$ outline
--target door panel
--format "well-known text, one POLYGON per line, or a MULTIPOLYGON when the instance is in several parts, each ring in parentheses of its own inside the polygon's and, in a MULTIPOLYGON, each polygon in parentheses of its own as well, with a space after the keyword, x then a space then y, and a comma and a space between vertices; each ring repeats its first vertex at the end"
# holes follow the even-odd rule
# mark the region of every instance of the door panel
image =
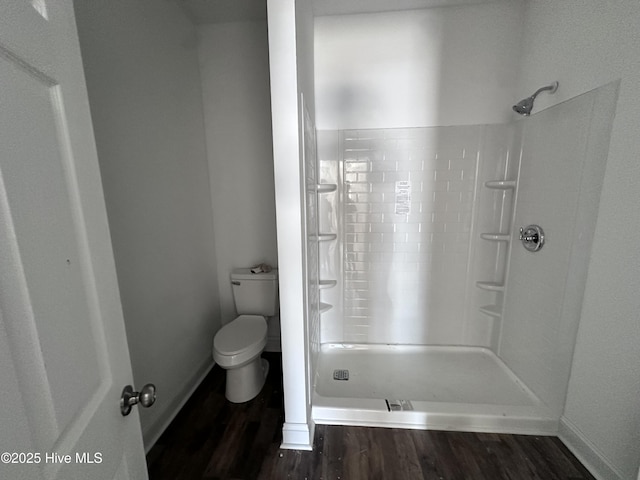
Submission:
POLYGON ((0 416, 0 452, 14 453, 14 461, 0 463, 0 478, 80 479, 147 478, 138 413, 123 418, 118 407, 122 387, 132 382, 131 371, 104 203, 71 2, 35 0, 28 1, 0 0, 0 375, 2 409, 0 416))
MULTIPOLYGON (((0 144, 7 145, 14 143, 19 146, 19 152, 3 152, 1 167, 3 178, 3 193, 9 205, 3 216, 12 220, 14 234, 19 243, 19 253, 22 260, 24 299, 8 298, 6 303, 21 302, 16 308, 29 311, 30 328, 36 332, 45 371, 41 378, 45 383, 38 390, 51 392, 50 402, 55 417, 49 420, 55 427, 55 434, 65 430, 71 421, 105 380, 94 352, 99 351, 104 355, 104 347, 95 341, 90 322, 91 317, 83 283, 76 229, 67 191, 64 156, 57 137, 66 138, 66 132, 56 132, 56 117, 60 118, 60 104, 56 101, 55 88, 45 84, 43 80, 5 60, 0 60, 0 83, 11 92, 11 98, 3 98, 3 113, 12 120, 1 125, 0 144), (74 342, 73 349, 68 349, 66 341, 71 338, 87 340, 74 342)), ((15 352, 28 351, 18 343, 15 352)))

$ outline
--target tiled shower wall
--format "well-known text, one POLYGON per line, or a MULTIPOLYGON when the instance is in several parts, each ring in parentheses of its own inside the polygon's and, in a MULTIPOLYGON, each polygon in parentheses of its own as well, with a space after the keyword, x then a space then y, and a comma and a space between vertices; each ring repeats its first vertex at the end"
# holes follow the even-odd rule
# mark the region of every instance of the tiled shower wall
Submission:
POLYGON ((431 128, 345 131, 343 139, 344 183, 344 301, 343 324, 345 341, 359 343, 450 343, 456 340, 464 322, 467 271, 472 225, 474 196, 480 134, 480 127, 431 128))
POLYGON ((478 216, 494 217, 493 212, 478 212, 478 185, 483 186, 477 172, 496 169, 481 169, 482 162, 499 160, 493 158, 483 159, 482 150, 496 150, 494 145, 487 145, 487 126, 472 126, 320 132, 319 139, 321 172, 337 172, 338 179, 325 178, 321 181, 338 183, 341 196, 331 211, 340 217, 338 228, 341 242, 340 277, 342 309, 322 315, 322 342, 414 344, 486 344, 487 333, 482 339, 468 337, 468 322, 488 321, 468 304, 474 299, 475 280, 469 272, 480 274, 473 264, 474 242, 480 241, 476 226, 478 216), (328 168, 336 161, 340 168, 328 168))

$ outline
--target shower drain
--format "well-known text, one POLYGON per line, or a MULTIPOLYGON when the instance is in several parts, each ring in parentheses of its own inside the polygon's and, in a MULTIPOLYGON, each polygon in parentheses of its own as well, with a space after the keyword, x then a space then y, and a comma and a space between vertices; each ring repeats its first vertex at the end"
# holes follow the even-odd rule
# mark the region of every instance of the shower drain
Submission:
POLYGON ((412 403, 408 400, 400 399, 385 399, 386 404, 388 412, 401 411, 410 411, 414 410, 412 403))
POLYGON ((333 373, 333 379, 336 380, 340 380, 345 381, 349 380, 349 370, 345 369, 335 369, 333 373))

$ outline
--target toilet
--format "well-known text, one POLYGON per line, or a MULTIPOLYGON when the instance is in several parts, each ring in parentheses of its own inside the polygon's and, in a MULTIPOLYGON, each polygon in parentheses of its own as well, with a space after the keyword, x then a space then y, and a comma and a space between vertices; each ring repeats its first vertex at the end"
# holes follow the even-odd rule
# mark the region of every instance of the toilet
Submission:
POLYGON ((267 318, 276 314, 278 307, 278 293, 277 270, 266 273, 251 273, 250 269, 235 269, 231 275, 233 295, 238 317, 221 328, 214 337, 213 346, 213 358, 220 367, 227 370, 225 396, 232 403, 242 403, 250 400, 258 395, 264 384, 269 368, 269 363, 260 356, 267 343, 267 318))

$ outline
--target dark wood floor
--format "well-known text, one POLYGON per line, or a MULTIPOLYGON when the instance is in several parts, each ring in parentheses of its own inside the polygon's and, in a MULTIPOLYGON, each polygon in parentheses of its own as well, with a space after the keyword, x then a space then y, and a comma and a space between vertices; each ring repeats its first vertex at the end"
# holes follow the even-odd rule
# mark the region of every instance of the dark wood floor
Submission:
POLYGON ((283 409, 280 355, 264 354, 271 366, 267 384, 258 397, 244 404, 231 404, 224 399, 224 371, 216 365, 149 453, 147 458, 150 480, 253 479, 399 480, 422 479, 447 480, 500 480, 557 479, 574 480, 594 479, 557 438, 515 435, 467 433, 318 425, 316 429, 314 452, 280 450, 283 409))

